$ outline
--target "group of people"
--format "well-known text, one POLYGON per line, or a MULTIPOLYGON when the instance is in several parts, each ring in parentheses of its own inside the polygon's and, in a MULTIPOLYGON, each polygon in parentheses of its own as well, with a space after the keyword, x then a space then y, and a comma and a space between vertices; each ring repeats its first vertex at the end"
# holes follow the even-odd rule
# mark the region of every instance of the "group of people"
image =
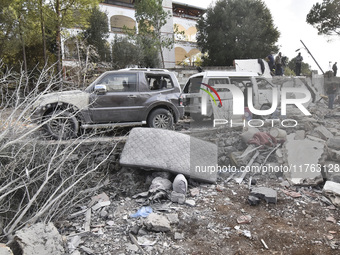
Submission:
MULTIPOLYGON (((281 52, 279 52, 277 56, 274 58, 273 54, 275 53, 273 52, 271 52, 267 57, 267 59, 269 66, 271 74, 274 75, 282 76, 284 74, 284 70, 287 65, 287 57, 284 56, 283 57, 281 52)), ((301 67, 303 59, 303 58, 299 52, 295 59, 295 72, 296 76, 300 76, 301 72, 301 67)))
MULTIPOLYGON (((280 51, 278 54, 274 59, 274 55, 273 57, 274 52, 271 52, 267 57, 267 59, 271 74, 272 75, 282 76, 284 72, 284 69, 287 64, 287 62, 286 64, 287 58, 282 56, 282 54, 280 51)), ((327 88, 328 102, 328 107, 329 109, 333 109, 334 103, 336 97, 336 93, 337 89, 336 84, 332 84, 327 88)), ((297 56, 295 58, 295 68, 294 73, 295 71, 296 76, 300 76, 301 72, 301 68, 303 59, 300 52, 299 52, 297 56)), ((335 62, 332 67, 333 72, 335 77, 337 74, 337 62, 335 62)))

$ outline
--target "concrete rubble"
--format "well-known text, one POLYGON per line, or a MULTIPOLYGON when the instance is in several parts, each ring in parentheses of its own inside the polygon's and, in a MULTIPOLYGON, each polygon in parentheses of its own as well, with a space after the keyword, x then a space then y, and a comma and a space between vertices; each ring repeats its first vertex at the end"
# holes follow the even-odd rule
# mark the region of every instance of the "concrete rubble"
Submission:
POLYGON ((200 129, 196 131, 181 133, 173 131, 138 128, 132 129, 123 151, 117 159, 120 163, 110 177, 110 184, 94 194, 92 198, 72 211, 67 219, 58 223, 64 246, 67 251, 63 254, 224 254, 338 254, 340 249, 339 213, 340 207, 340 160, 340 138, 336 122, 326 118, 329 114, 336 115, 317 105, 311 104, 312 116, 308 117, 298 115, 288 117, 299 121, 299 125, 294 128, 251 127, 230 129, 200 129), (198 165, 203 169, 209 165, 230 166, 230 168, 220 172, 205 171, 195 172, 193 167, 198 165), (241 167, 249 167, 248 171, 241 171, 241 167), (190 150, 194 151, 196 156, 191 154, 190 150))
POLYGON ((15 239, 24 255, 45 255, 47 254, 64 255, 65 251, 63 245, 63 240, 57 229, 53 223, 43 224, 45 223, 38 223, 33 225, 26 227, 16 232, 15 239))
POLYGON ((323 189, 323 194, 330 199, 335 206, 340 206, 340 183, 333 182, 331 181, 327 181, 324 186, 323 189))

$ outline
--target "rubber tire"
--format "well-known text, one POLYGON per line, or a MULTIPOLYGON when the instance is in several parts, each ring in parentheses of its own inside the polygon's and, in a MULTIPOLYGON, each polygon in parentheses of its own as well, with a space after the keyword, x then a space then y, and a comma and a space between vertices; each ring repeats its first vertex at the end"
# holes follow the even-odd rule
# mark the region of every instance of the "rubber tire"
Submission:
POLYGON ((148 126, 152 128, 157 128, 168 129, 172 130, 174 125, 174 120, 173 116, 170 111, 163 108, 159 108, 154 110, 149 114, 147 124, 148 122, 148 126))
POLYGON ((61 140, 65 140, 73 138, 77 136, 79 128, 79 123, 77 119, 73 114, 68 111, 61 110, 57 110, 52 112, 46 116, 46 119, 50 119, 49 120, 44 126, 44 127, 50 136, 54 139, 61 140))

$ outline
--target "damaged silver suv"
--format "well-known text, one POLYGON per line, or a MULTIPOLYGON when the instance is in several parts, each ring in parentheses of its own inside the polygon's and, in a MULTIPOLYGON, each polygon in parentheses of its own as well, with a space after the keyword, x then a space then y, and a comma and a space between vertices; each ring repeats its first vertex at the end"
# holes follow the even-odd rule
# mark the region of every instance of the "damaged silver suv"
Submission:
POLYGON ((77 90, 52 93, 44 95, 34 104, 34 109, 33 120, 43 124, 44 129, 55 139, 67 139, 75 137, 79 134, 82 129, 91 128, 102 128, 118 126, 128 126, 147 125, 150 127, 159 128, 172 129, 174 125, 183 115, 184 109, 180 95, 181 91, 180 86, 174 73, 161 69, 121 69, 123 70, 105 72, 83 91, 77 90))

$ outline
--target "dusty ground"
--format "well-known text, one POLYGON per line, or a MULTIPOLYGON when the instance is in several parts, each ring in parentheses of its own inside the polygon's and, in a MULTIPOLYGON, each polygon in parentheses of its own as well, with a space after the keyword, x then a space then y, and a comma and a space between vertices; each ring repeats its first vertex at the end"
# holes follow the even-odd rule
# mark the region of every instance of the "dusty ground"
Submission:
MULTIPOLYGON (((110 184, 97 193, 104 192, 110 198, 111 204, 93 212, 91 219, 91 232, 84 233, 85 214, 66 220, 57 224, 61 234, 66 236, 69 244, 75 236, 80 237, 80 243, 77 248, 69 250, 71 254, 209 254, 327 254, 340 254, 340 222, 339 209, 334 206, 322 194, 323 183, 313 187, 306 187, 288 186, 282 173, 272 174, 258 174, 253 176, 254 181, 252 187, 269 187, 277 191, 277 204, 267 204, 263 199, 258 206, 251 206, 248 202, 249 188, 248 184, 249 174, 240 186, 232 179, 227 182, 230 173, 220 175, 216 184, 205 184, 189 181, 189 190, 187 198, 195 201, 195 207, 184 204, 171 203, 168 198, 151 204, 153 211, 165 216, 173 213, 178 216, 178 222, 171 224, 171 230, 165 233, 148 231, 144 225, 145 219, 129 217, 144 205, 131 197, 138 193, 147 191, 152 180, 157 174, 139 169, 128 169, 118 167, 119 171, 114 171, 110 177, 110 184), (153 244, 139 247, 134 244, 131 238, 131 234, 136 238, 145 238, 153 244), (251 223, 238 223, 237 218, 243 215, 251 215, 251 223), (199 195, 191 196, 189 191, 194 188, 199 188, 199 195), (288 191, 296 192, 289 196, 288 191)), ((234 130, 227 134, 225 139, 234 139, 232 148, 241 148, 238 136, 241 131, 234 130)), ((213 140, 221 137, 221 134, 210 134, 206 140, 213 140)), ((185 130, 189 122, 185 120, 177 130, 185 130)), ((332 119, 330 124, 334 128, 338 120, 332 119)), ((88 204, 84 203, 84 207, 78 210, 85 209, 88 204)), ((169 176, 171 182, 175 176, 169 176)))
MULTIPOLYGON (((249 189, 248 182, 249 174, 241 185, 232 180, 228 181, 229 174, 220 175, 216 184, 206 184, 189 181, 189 188, 187 199, 195 200, 195 206, 173 203, 168 199, 164 199, 151 203, 154 212, 164 215, 178 215, 178 220, 171 224, 171 229, 167 232, 155 232, 147 230, 144 225, 145 218, 132 218, 131 215, 144 205, 131 197, 136 194, 148 190, 152 179, 158 174, 138 169, 131 169, 123 168, 118 165, 111 171, 108 184, 93 195, 104 193, 109 197, 110 204, 92 212, 90 223, 90 231, 85 231, 86 216, 84 210, 88 208, 90 201, 85 201, 82 207, 76 208, 67 215, 63 221, 55 222, 60 234, 64 236, 65 246, 69 254, 101 254, 105 255, 128 254, 263 254, 340 254, 340 222, 339 209, 332 205, 322 194, 323 183, 313 187, 306 187, 284 186, 285 180, 281 173, 276 174, 255 174, 252 187, 267 187, 275 189, 277 194, 277 204, 267 204, 263 199, 258 206, 251 206, 248 202, 249 189), (132 242, 131 235, 136 238, 148 240, 150 245, 143 245, 139 247, 132 242), (251 221, 247 223, 238 223, 236 219, 243 215, 251 215, 251 221), (194 188, 199 188, 199 195, 191 196, 189 191, 194 188), (286 195, 287 191, 294 191, 296 196, 286 195), (74 213, 84 211, 77 216, 71 217, 74 213)), ((204 138, 217 141, 224 135, 224 139, 231 139, 231 150, 243 150, 239 140, 240 129, 236 129, 226 134, 210 134, 204 138)), ((323 118, 323 123, 329 122, 331 128, 338 128, 339 118, 323 118)), ((190 125, 190 121, 186 120, 176 127, 177 131, 186 131, 190 125)), ((129 129, 122 129, 122 135, 128 133, 129 129)), ((171 182, 175 176, 169 176, 171 182)))
MULTIPOLYGON (((161 215, 177 214, 179 222, 171 225, 171 231, 166 233, 158 233, 147 231, 143 226, 143 219, 132 218, 128 215, 136 212, 142 205, 131 199, 132 195, 147 190, 150 173, 141 170, 123 169, 112 175, 110 185, 103 190, 110 198, 111 204, 94 213, 91 222, 91 232, 85 233, 81 238, 81 243, 78 248, 81 254, 87 254, 79 247, 84 246, 91 249, 94 254, 142 254, 130 240, 129 234, 132 230, 137 238, 143 236, 152 241, 157 241, 153 246, 143 246, 144 254, 339 254, 340 236, 339 209, 325 203, 321 191, 321 187, 289 188, 302 196, 298 198, 293 198, 281 192, 285 188, 280 185, 283 179, 263 175, 255 176, 257 186, 270 187, 278 191, 278 199, 277 204, 267 204, 264 200, 257 206, 250 206, 247 201, 249 192, 248 185, 243 184, 239 185, 231 181, 227 183, 221 178, 217 185, 198 184, 199 195, 187 198, 196 201, 196 206, 181 205, 164 200, 151 205, 155 212, 162 203, 169 211, 159 211, 161 215), (247 224, 238 224, 237 218, 243 215, 251 215, 251 222, 247 224), (241 230, 250 230, 251 237, 244 236, 241 230), (184 236, 176 241, 175 237, 178 233, 184 236), (267 250, 261 240, 269 247, 267 250), (236 229, 239 225, 240 231, 236 229)), ((57 224, 62 234, 68 236, 82 233, 85 216, 81 215, 75 218, 57 224)))

